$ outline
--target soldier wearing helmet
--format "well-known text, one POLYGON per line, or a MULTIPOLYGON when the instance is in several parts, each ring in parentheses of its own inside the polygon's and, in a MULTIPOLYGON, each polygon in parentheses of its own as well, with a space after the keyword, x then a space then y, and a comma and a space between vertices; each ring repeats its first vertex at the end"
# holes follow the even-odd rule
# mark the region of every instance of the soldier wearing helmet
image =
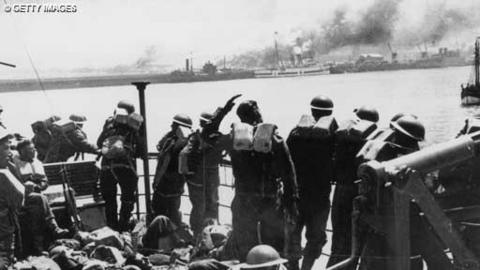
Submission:
POLYGON ((116 230, 124 231, 128 229, 128 223, 136 201, 135 192, 137 188, 138 178, 136 170, 136 158, 141 156, 145 148, 144 144, 139 133, 143 121, 142 117, 134 112, 134 105, 126 101, 120 101, 118 104, 113 116, 108 118, 105 123, 102 132, 97 141, 97 147, 101 150, 102 159, 101 163, 100 184, 102 195, 105 201, 105 208, 107 223, 108 226, 116 230), (117 206, 117 183, 120 187, 121 191, 121 199, 120 216, 118 219, 117 206))
POLYGON ((181 196, 184 192, 185 179, 184 175, 180 174, 179 165, 179 156, 180 152, 186 145, 191 132, 192 125, 192 121, 190 117, 184 114, 177 114, 172 118, 171 130, 165 135, 162 138, 157 145, 158 155, 158 161, 153 184, 154 192, 152 202, 152 207, 154 216, 163 215, 167 217, 178 226, 182 224, 182 219, 180 211, 181 196))
MULTIPOLYGON (((231 160, 235 186, 235 195, 231 204, 233 232, 231 236, 218 254, 218 258, 223 260, 235 259, 245 261, 249 250, 256 245, 261 242, 272 246, 290 260, 296 260, 301 248, 290 238, 298 213, 297 206, 298 194, 294 167, 286 144, 276 131, 276 125, 264 123, 257 102, 253 100, 246 100, 239 104, 236 112, 241 122, 233 123, 231 133, 214 139, 219 141, 230 156, 231 160)), ((225 115, 234 106, 233 101, 239 96, 234 96, 227 103, 224 110, 220 110, 215 113, 210 124, 203 129, 202 136, 207 142, 212 134, 217 133, 220 123, 225 115)))
MULTIPOLYGON (((364 105, 354 110, 354 116, 341 124, 335 134, 335 178, 336 184, 333 199, 331 216, 333 233, 332 238, 331 255, 328 262, 328 266, 334 265, 348 258, 351 252, 351 216, 353 209, 353 199, 358 195, 357 188, 354 182, 358 179, 356 173, 359 165, 356 161, 356 156, 359 151, 366 142, 368 137, 377 130, 377 123, 380 118, 376 109, 372 107, 364 105)), ((354 266, 350 265, 344 269, 354 269, 354 266)))
MULTIPOLYGON (((406 114, 391 122, 391 128, 393 132, 390 136, 382 137, 373 141, 362 148, 358 154, 359 162, 363 162, 371 160, 381 161, 385 161, 420 150, 419 142, 424 140, 425 136, 425 128, 415 115, 406 114)), ((431 232, 422 221, 418 208, 415 204, 411 204, 410 229, 410 239, 412 248, 411 252, 412 256, 421 255, 421 259, 416 258, 411 260, 411 269, 423 269, 422 258, 426 263, 428 269, 452 269, 451 263, 436 239, 436 235, 431 232)), ((393 255, 388 247, 388 242, 385 234, 371 229, 366 237, 365 247, 361 256, 361 267, 366 267, 363 269, 387 269, 391 262, 393 255)), ((360 182, 360 195, 354 200, 361 201, 368 201, 368 193, 371 187, 368 187, 366 182, 360 182)), ((381 205, 380 213, 389 213, 393 212, 391 204, 381 205)), ((390 191, 386 188, 382 190, 386 197, 390 191)), ((370 207, 365 207, 366 211, 371 211, 370 207)))
POLYGON ((217 138, 221 137, 221 134, 217 132, 211 134, 208 141, 203 139, 201 135, 203 128, 209 124, 213 118, 213 114, 204 111, 200 116, 200 128, 190 136, 187 144, 181 152, 180 155, 179 165, 181 173, 185 175, 187 183, 189 196, 192 206, 190 217, 190 225, 196 237, 202 230, 202 226, 207 219, 218 220, 218 202, 219 198, 218 189, 220 183, 219 174, 219 164, 223 157, 223 148, 217 138))
MULTIPOLYGON (((311 101, 311 115, 303 115, 300 120, 299 124, 290 132, 287 142, 295 167, 299 189, 299 217, 297 225, 292 237, 296 242, 300 243, 302 232, 305 226, 307 242, 303 252, 304 256, 301 269, 304 270, 310 270, 316 259, 320 256, 323 246, 326 242, 326 226, 330 208, 330 200, 331 184, 334 179, 333 171, 334 135, 338 127, 336 120, 332 115, 333 109, 333 103, 331 99, 325 96, 320 95, 315 97, 311 101)), ((289 266, 293 269, 298 268, 298 261, 289 266)))

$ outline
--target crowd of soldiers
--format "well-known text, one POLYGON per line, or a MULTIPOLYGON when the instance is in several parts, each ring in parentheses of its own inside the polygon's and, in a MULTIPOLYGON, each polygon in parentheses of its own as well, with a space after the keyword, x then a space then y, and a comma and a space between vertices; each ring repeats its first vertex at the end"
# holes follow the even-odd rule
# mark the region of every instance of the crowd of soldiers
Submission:
MULTIPOLYGON (((369 205, 368 187, 363 187, 357 176, 358 165, 370 160, 385 161, 420 150, 419 142, 425 139, 425 128, 416 116, 408 113, 399 113, 392 118, 388 127, 378 128, 379 115, 376 109, 368 106, 359 106, 348 120, 338 123, 333 115, 334 105, 331 99, 322 95, 314 97, 310 103, 311 115, 301 115, 299 122, 285 140, 279 135, 275 124, 264 123, 257 102, 252 100, 243 101, 237 107, 236 113, 240 121, 233 123, 229 134, 223 134, 218 130, 224 118, 234 108, 237 94, 215 112, 201 112, 199 130, 192 131, 192 118, 180 113, 173 117, 170 131, 161 138, 157 146, 158 160, 154 178, 152 203, 153 219, 140 241, 145 251, 159 250, 166 251, 193 243, 192 257, 197 257, 200 263, 190 265, 190 269, 222 269, 226 265, 219 262, 237 260, 244 263, 242 268, 277 269, 283 264, 289 269, 311 270, 327 241, 326 232, 327 221, 330 214, 333 232, 330 256, 327 267, 331 267, 349 258, 352 252, 352 216, 355 204, 363 206, 363 211, 373 211, 369 205), (219 200, 219 164, 229 159, 233 172, 235 192, 231 205, 232 219, 231 227, 218 224, 219 200), (181 201, 186 183, 191 204, 189 226, 182 221, 181 201), (302 236, 305 228, 306 245, 302 250, 302 236), (333 186, 333 202, 330 201, 333 186)), ((132 213, 135 205, 138 180, 136 161, 146 149, 141 135, 143 120, 130 102, 120 101, 111 118, 107 118, 96 144, 89 143, 81 127, 86 120, 85 116, 73 115, 66 122, 55 116, 31 125, 35 135, 32 140, 10 134, 4 127, 0 128, 0 178, 15 183, 16 178, 23 186, 25 196, 17 194, 14 186, 0 197, 0 257, 5 268, 13 254, 19 258, 43 254, 53 239, 74 237, 78 232, 74 228, 60 229, 42 191, 49 186, 41 163, 62 162, 83 157, 83 153, 90 153, 102 158, 100 168, 100 186, 105 205, 106 224, 117 232, 133 232, 132 213), (117 210, 117 186, 121 188, 120 211, 117 210), (17 141, 15 155, 10 151, 12 138, 17 141)), ((413 206, 414 210, 411 218, 412 269, 423 269, 423 260, 429 269, 454 269, 451 262, 432 230, 419 214, 419 210, 413 206)), ((393 254, 383 233, 363 225, 360 257, 346 269, 386 269, 393 254)), ((446 208, 480 203, 472 191, 476 188, 474 181, 476 171, 472 171, 473 162, 441 171, 431 186, 432 192, 464 189, 468 182, 471 196, 459 204, 446 199, 443 203, 446 208)), ((464 235, 470 239, 469 247, 477 254, 478 227, 463 230, 464 235)), ((460 136, 480 129, 480 124, 470 119, 461 131, 460 136)), ((378 211, 387 213, 392 211, 392 205, 385 204, 378 211)))

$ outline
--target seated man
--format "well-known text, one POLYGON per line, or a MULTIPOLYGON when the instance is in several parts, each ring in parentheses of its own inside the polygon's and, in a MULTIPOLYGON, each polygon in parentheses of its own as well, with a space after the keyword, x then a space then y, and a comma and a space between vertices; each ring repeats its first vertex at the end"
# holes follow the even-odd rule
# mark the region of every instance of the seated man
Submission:
POLYGON ((44 170, 43 165, 36 157, 36 152, 35 147, 32 141, 28 140, 23 140, 17 144, 17 150, 19 154, 18 156, 14 156, 13 159, 15 167, 16 176, 21 180, 24 185, 36 192, 40 192, 44 190, 48 187, 48 181, 45 174, 44 170))
POLYGON ((35 149, 33 143, 29 140, 25 140, 18 143, 17 148, 19 155, 12 157, 13 162, 8 165, 11 173, 22 182, 25 188, 24 199, 24 203, 19 213, 19 219, 22 243, 22 252, 24 256, 35 255, 41 254, 48 246, 50 240, 67 236, 70 231, 59 228, 45 196, 39 193, 47 188, 48 184, 42 165, 35 157, 35 149))

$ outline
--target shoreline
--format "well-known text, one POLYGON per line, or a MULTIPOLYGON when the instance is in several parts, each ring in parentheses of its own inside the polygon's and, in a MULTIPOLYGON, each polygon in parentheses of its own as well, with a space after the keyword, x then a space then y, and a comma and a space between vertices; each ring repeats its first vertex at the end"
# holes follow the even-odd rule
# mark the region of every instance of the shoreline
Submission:
MULTIPOLYGON (((79 88, 106 87, 111 86, 118 86, 129 85, 135 81, 148 81, 153 84, 184 83, 189 83, 207 81, 216 81, 233 80, 254 78, 254 73, 250 71, 240 71, 242 72, 221 73, 213 75, 203 74, 194 74, 181 72, 168 74, 136 74, 114 75, 88 76, 66 77, 48 78, 40 80, 44 90, 70 89, 79 88)), ((36 91, 42 89, 40 82, 36 79, 15 79, 13 80, 0 80, 0 92, 36 91)))

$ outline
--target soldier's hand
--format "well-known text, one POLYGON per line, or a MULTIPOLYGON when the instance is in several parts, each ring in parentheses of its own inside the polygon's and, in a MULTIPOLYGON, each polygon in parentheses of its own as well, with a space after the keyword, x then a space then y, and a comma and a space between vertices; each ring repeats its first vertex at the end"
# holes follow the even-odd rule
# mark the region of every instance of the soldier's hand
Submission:
POLYGON ((234 96, 228 100, 224 107, 227 111, 229 111, 233 108, 235 104, 235 100, 241 96, 243 95, 239 94, 234 96))

